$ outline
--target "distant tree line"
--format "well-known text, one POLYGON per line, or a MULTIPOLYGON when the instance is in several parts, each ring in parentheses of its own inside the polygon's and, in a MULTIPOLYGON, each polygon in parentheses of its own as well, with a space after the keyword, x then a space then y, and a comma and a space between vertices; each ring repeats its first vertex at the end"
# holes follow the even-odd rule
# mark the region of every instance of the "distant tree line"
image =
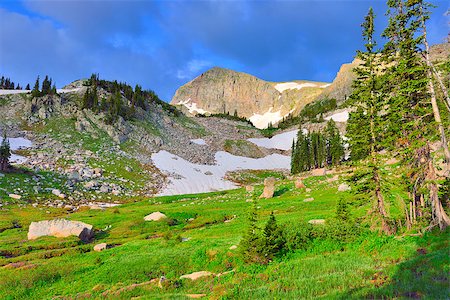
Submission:
POLYGON ((82 99, 81 103, 82 109, 89 109, 95 112, 104 112, 106 115, 106 122, 111 124, 118 120, 119 115, 126 120, 132 119, 135 116, 137 107, 144 110, 149 110, 149 104, 154 103, 161 105, 163 109, 174 115, 179 116, 180 112, 175 108, 167 103, 159 99, 155 92, 151 90, 143 90, 140 85, 136 85, 134 89, 129 85, 123 82, 100 80, 98 74, 93 74, 86 82, 87 89, 82 99), (108 97, 102 97, 99 100, 99 90, 100 88, 110 94, 108 97))
MULTIPOLYGON (((0 79, 0 89, 12 89, 21 90, 23 89, 18 82, 17 85, 8 77, 2 76, 0 79)), ((29 91, 29 83, 25 89, 28 89, 29 91)))
POLYGON ((291 158, 291 173, 295 174, 316 168, 320 168, 326 166, 334 166, 340 164, 344 159, 344 150, 343 141, 337 128, 335 122, 331 119, 327 124, 324 132, 313 132, 304 134, 300 128, 297 135, 297 141, 293 142, 291 158))

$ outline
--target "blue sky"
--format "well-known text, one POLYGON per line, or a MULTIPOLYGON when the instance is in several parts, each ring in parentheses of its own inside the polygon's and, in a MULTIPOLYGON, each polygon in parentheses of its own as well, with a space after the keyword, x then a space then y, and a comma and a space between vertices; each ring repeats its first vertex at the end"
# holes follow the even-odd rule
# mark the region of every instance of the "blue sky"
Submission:
MULTIPOLYGON (((138 83, 147 88, 155 90, 162 99, 169 101, 177 88, 213 66, 219 66, 249 73, 266 80, 275 81, 287 81, 295 79, 304 79, 320 81, 332 81, 341 64, 351 61, 356 51, 362 45, 360 24, 369 7, 373 7, 377 16, 376 24, 379 34, 386 23, 384 1, 344 0, 278 1, 104 1, 71 0, 35 1, 15 1, 1 0, 0 5, 0 73, 23 85, 33 84, 37 75, 50 75, 60 87, 76 79, 89 77, 91 73, 99 73, 101 78, 125 81, 133 85, 138 83)), ((449 31, 447 11, 449 6, 449 1, 433 1, 437 7, 428 23, 429 39, 432 44, 443 42, 449 31)))

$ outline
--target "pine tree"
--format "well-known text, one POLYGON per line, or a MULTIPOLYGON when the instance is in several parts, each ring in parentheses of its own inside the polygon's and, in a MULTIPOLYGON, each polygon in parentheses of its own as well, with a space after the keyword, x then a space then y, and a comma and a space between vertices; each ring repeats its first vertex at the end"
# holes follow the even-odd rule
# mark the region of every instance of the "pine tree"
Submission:
POLYGON ((350 98, 351 103, 357 107, 357 111, 350 116, 348 135, 350 142, 350 148, 352 152, 352 158, 355 159, 369 157, 370 161, 367 172, 362 172, 357 183, 361 184, 363 181, 371 190, 372 197, 375 201, 375 210, 381 219, 382 229, 385 233, 392 234, 392 230, 389 225, 387 219, 388 215, 385 209, 385 202, 382 190, 382 181, 378 156, 378 151, 382 149, 386 140, 384 134, 387 124, 384 120, 390 115, 382 114, 383 109, 386 107, 385 96, 382 92, 382 82, 379 67, 380 63, 375 50, 376 44, 374 37, 374 21, 375 15, 371 7, 362 25, 363 31, 363 37, 365 41, 365 52, 358 51, 356 56, 364 62, 353 71, 358 75, 354 83, 354 90, 350 98))
POLYGON ((30 85, 28 83, 25 88, 25 90, 30 90, 30 85))
POLYGON ((39 84, 40 79, 39 76, 38 76, 35 83, 34 87, 32 91, 32 96, 35 97, 39 97, 41 94, 40 89, 39 91, 40 87, 40 82, 39 84))
POLYGON ((343 142, 336 124, 332 118, 327 123, 325 130, 326 143, 327 145, 326 152, 327 158, 326 160, 328 165, 333 166, 337 165, 341 163, 344 157, 345 152, 344 151, 343 142))
MULTIPOLYGON (((390 114, 389 125, 389 133, 394 139, 395 144, 409 169, 410 181, 409 189, 412 206, 417 208, 413 211, 413 218, 420 205, 420 200, 423 196, 423 188, 428 188, 430 201, 433 215, 432 225, 437 224, 443 229, 450 224, 450 219, 446 214, 438 197, 438 187, 436 181, 436 172, 430 152, 429 140, 436 132, 436 127, 441 122, 436 122, 436 107, 433 103, 431 108, 428 101, 430 98, 428 93, 430 85, 428 75, 429 67, 421 60, 418 50, 425 36, 419 33, 425 17, 420 11, 423 7, 423 1, 389 0, 388 5, 389 24, 384 33, 385 37, 389 39, 384 51, 392 66, 388 70, 391 91, 389 99, 390 114)), ((441 131, 441 139, 446 134, 441 131)))
POLYGON ((266 259, 264 256, 264 243, 259 232, 260 230, 257 226, 257 203, 254 199, 253 205, 248 217, 248 226, 243 238, 240 243, 240 248, 241 254, 246 262, 266 263, 266 259))
POLYGON ((264 255, 267 260, 271 260, 277 254, 281 252, 285 244, 285 241, 282 228, 277 224, 275 216, 272 212, 267 223, 266 223, 265 227, 263 231, 264 245, 264 255))
POLYGON ((9 165, 9 159, 11 156, 10 146, 9 141, 6 136, 6 131, 3 136, 2 143, 1 141, 0 148, 0 171, 5 171, 8 169, 9 165))

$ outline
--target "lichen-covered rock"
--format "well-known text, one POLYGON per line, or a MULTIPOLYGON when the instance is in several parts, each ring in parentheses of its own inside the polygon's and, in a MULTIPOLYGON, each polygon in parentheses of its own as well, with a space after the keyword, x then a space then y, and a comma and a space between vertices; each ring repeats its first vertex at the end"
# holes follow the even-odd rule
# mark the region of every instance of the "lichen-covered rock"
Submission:
POLYGON ((36 222, 32 222, 29 227, 28 236, 28 240, 33 240, 43 236, 66 237, 73 235, 79 237, 83 241, 89 241, 93 236, 93 226, 79 221, 71 221, 63 219, 56 219, 54 220, 48 220, 36 222))

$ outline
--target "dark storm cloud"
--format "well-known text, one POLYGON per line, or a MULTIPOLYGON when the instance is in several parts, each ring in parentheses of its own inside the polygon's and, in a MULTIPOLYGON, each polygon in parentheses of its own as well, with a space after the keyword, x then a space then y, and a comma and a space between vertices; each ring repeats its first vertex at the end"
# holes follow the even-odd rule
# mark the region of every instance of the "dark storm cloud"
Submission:
MULTIPOLYGON (((89 76, 93 72, 100 73, 102 78, 126 81, 132 84, 140 83, 146 88, 154 89, 164 100, 170 100, 176 88, 212 66, 217 65, 250 73, 267 80, 284 81, 295 79, 308 79, 322 81, 331 81, 342 63, 351 61, 356 49, 361 47, 360 24, 369 7, 373 5, 378 16, 377 23, 379 31, 384 25, 385 5, 380 1, 356 1, 347 1, 178 1, 151 2, 145 1, 49 1, 7 2, 0 4, 0 72, 24 84, 33 82, 37 74, 50 74, 60 87, 75 79, 89 76)), ((441 41, 448 31, 445 16, 446 4, 442 2, 430 23, 430 35, 433 43, 441 41)))

